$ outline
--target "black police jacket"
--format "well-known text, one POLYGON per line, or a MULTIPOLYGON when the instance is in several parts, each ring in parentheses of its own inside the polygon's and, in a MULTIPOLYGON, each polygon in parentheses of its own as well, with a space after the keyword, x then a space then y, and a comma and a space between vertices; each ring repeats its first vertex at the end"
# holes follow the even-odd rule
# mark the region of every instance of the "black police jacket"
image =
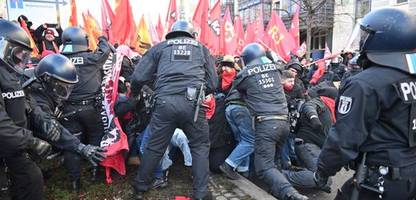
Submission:
POLYGON ((214 61, 207 48, 197 41, 192 38, 186 37, 178 37, 164 41, 154 46, 148 50, 139 63, 135 66, 135 70, 132 76, 132 84, 131 88, 134 97, 138 95, 142 86, 155 79, 154 86, 155 97, 176 94, 185 94, 186 88, 191 87, 196 88, 200 88, 202 83, 204 83, 206 88, 205 92, 208 94, 215 92, 217 81, 217 75, 215 72, 214 61))
POLYGON ((19 152, 24 151, 28 147, 30 138, 33 136, 30 130, 26 129, 28 122, 26 114, 26 104, 25 93, 20 85, 20 81, 16 75, 4 65, 0 65, 0 93, 1 91, 0 103, 0 157, 7 157, 12 156, 19 152))
POLYGON ((280 71, 278 68, 278 66, 272 63, 265 64, 257 64, 248 66, 238 73, 237 78, 234 80, 233 85, 242 95, 252 115, 258 116, 261 115, 287 115, 288 111, 286 99, 281 81, 280 75, 280 71))
POLYGON ((74 53, 62 53, 67 57, 73 62, 76 68, 79 79, 79 82, 75 84, 71 94, 67 100, 71 102, 75 102, 85 100, 90 100, 95 98, 101 91, 102 76, 103 70, 102 68, 108 57, 111 51, 110 47, 105 39, 100 39, 97 50, 94 52, 87 51, 74 53))
POLYGON ((296 133, 296 137, 303 139, 305 143, 311 143, 317 145, 321 148, 326 138, 330 128, 332 126, 331 115, 330 110, 326 106, 320 99, 321 98, 317 97, 311 99, 303 104, 300 113, 301 115, 297 125, 296 133), (310 120, 313 115, 317 116, 322 124, 321 130, 315 130, 310 120))
POLYGON ((336 124, 331 128, 319 158, 318 165, 318 170, 325 173, 330 176, 334 175, 343 166, 359 157, 360 153, 367 152, 367 165, 382 165, 394 167, 400 167, 416 165, 416 147, 410 144, 415 133, 416 121, 414 106, 412 112, 412 103, 416 102, 416 77, 398 70, 379 66, 373 66, 346 80, 345 86, 341 88, 338 99, 336 101, 336 124))
MULTIPOLYGON (((29 88, 25 89, 26 93, 30 95, 35 102, 36 106, 40 108, 40 112, 43 113, 43 118, 49 121, 52 120, 60 120, 58 119, 60 112, 60 106, 53 99, 45 90, 39 82, 33 82, 29 88)), ((72 134, 63 126, 59 123, 59 127, 61 134, 60 138, 56 141, 52 141, 48 140, 44 136, 35 134, 57 148, 62 149, 68 151, 77 152, 77 148, 80 143, 80 140, 72 134)), ((41 127, 34 126, 35 133, 42 133, 41 127)))

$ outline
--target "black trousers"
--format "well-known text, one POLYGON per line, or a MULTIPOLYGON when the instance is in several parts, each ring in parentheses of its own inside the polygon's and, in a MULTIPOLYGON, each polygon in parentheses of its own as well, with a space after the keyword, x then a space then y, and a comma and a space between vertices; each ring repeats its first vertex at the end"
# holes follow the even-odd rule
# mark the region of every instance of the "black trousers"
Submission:
POLYGON ((25 153, 4 159, 4 160, 8 168, 8 174, 10 178, 11 182, 10 190, 10 194, 13 200, 31 200, 35 199, 37 200, 41 200, 45 199, 43 193, 43 187, 44 185, 42 173, 41 171, 34 161, 25 153))
MULTIPOLYGON (((77 112, 60 121, 64 127, 68 129, 72 134, 79 138, 81 142, 92 145, 99 146, 102 138, 104 134, 104 128, 99 109, 93 104, 89 105, 66 105, 63 111, 64 115, 73 111, 77 111, 77 112)), ((80 178, 80 155, 74 152, 66 151, 64 154, 64 162, 65 166, 69 173, 71 180, 75 180, 80 178)))
POLYGON ((282 147, 288 136, 289 132, 289 125, 287 121, 277 120, 269 120, 261 122, 256 122, 255 127, 255 141, 254 164, 255 169, 257 176, 265 182, 270 188, 273 195, 281 199, 285 199, 285 196, 292 193, 296 191, 291 184, 283 174, 282 171, 276 168, 274 160, 276 152, 281 152, 282 147))
MULTIPOLYGON (((416 177, 411 177, 413 178, 408 178, 400 180, 392 180, 389 178, 385 178, 384 187, 384 193, 382 197, 383 200, 412 200, 416 199, 416 177)), ((352 183, 352 178, 346 181, 342 187, 338 192, 335 200, 350 200, 351 198, 352 191, 354 187, 352 183)), ((378 195, 374 192, 368 191, 370 190, 361 189, 359 193, 359 200, 376 200, 380 199, 378 195)))
POLYGON ((153 172, 158 164, 166 149, 176 128, 181 128, 188 137, 192 156, 193 193, 193 198, 202 198, 206 196, 208 191, 209 161, 209 150, 210 146, 209 137, 209 129, 207 121, 205 117, 205 111, 201 109, 196 123, 193 122, 193 118, 195 109, 195 101, 190 101, 186 99, 184 95, 171 95, 157 98, 154 110, 151 117, 150 126, 151 135, 145 149, 141 164, 139 167, 137 175, 133 181, 133 187, 138 191, 147 191, 153 179, 153 172))

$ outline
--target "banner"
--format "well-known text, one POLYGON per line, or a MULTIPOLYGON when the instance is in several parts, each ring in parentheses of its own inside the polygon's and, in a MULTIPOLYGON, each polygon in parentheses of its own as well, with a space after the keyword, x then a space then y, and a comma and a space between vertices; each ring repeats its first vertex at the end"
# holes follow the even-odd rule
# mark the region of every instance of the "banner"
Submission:
POLYGON ((107 150, 107 158, 99 164, 105 167, 106 171, 106 183, 112 183, 111 173, 111 169, 116 170, 119 174, 124 175, 126 174, 125 163, 123 152, 127 151, 129 150, 127 138, 126 134, 123 131, 118 119, 114 114, 114 108, 118 95, 118 83, 123 57, 121 53, 114 54, 112 52, 103 67, 104 74, 102 84, 102 89, 103 95, 101 116, 103 121, 105 134, 102 139, 100 146, 107 150))

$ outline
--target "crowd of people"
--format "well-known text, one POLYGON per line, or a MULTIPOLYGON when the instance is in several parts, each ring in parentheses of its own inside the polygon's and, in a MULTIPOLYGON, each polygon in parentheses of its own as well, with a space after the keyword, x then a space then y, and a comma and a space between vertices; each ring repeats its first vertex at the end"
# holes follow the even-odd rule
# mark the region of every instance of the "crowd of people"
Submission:
POLYGON ((326 63, 322 72, 316 61, 293 55, 289 62, 284 62, 260 44, 251 43, 244 48, 241 55, 212 56, 207 48, 196 40, 196 35, 190 23, 182 20, 176 22, 164 41, 152 47, 142 57, 125 45, 110 45, 106 37, 100 37, 97 50, 91 51, 88 47, 88 38, 80 27, 70 27, 63 30, 59 25, 43 24, 31 32, 40 52, 40 57, 29 59, 32 48, 29 37, 19 25, 23 22, 30 28, 32 23, 24 16, 19 17, 19 24, 0 19, 0 60, 0 89, 2 93, 0 104, 0 147, 2 188, 10 188, 3 195, 12 199, 44 199, 42 173, 31 156, 43 158, 51 154, 51 147, 64 152, 64 165, 68 172, 72 191, 79 192, 81 187, 81 157, 91 162, 91 179, 95 180, 100 171, 98 163, 106 158, 106 149, 99 147, 104 133, 104 125, 101 119, 102 83, 102 67, 112 52, 118 51, 124 54, 117 90, 118 98, 113 110, 128 138, 129 150, 127 164, 138 165, 137 174, 131 184, 134 191, 134 199, 144 199, 145 191, 166 187, 168 183, 169 167, 183 158, 184 167, 192 167, 193 199, 212 199, 208 186, 209 173, 222 173, 225 177, 235 180, 244 177, 259 183, 274 196, 283 200, 308 200, 307 196, 300 194, 297 189, 306 188, 331 192, 331 177, 344 165, 356 170, 355 178, 350 179, 338 192, 337 199, 362 199, 392 199, 400 192, 400 199, 414 199, 416 192, 415 180, 414 113, 414 66, 396 57, 404 56, 412 61, 416 38, 400 31, 400 26, 384 18, 390 15, 412 30, 416 30, 416 19, 404 11, 388 8, 371 12, 362 20, 361 30, 368 35, 361 37, 360 52, 345 52, 326 63), (407 39, 407 43, 388 43, 389 38, 407 39), (368 168, 361 172, 363 164, 368 168), (365 177, 357 178, 362 173, 365 177))

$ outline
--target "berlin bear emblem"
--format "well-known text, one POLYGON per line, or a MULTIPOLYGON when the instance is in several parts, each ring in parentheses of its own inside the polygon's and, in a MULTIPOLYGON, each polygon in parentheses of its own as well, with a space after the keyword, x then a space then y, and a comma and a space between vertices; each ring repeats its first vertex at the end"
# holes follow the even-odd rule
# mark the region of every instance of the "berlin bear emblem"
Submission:
POLYGON ((341 114, 346 114, 351 110, 352 102, 352 98, 350 97, 344 96, 340 96, 338 107, 338 112, 341 114))

